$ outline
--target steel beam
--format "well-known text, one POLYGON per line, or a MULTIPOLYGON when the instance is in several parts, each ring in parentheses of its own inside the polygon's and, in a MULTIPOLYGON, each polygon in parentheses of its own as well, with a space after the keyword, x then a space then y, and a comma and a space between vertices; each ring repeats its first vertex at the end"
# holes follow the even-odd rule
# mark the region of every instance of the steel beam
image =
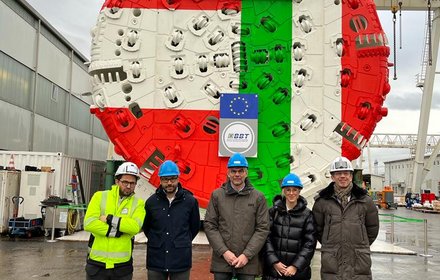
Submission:
POLYGON ((432 24, 432 65, 427 65, 427 70, 423 88, 423 93, 421 107, 420 111, 419 126, 417 140, 416 152, 413 173, 412 185, 411 186, 413 191, 419 193, 423 180, 424 156, 429 120, 432 101, 434 83, 435 79, 436 68, 438 55, 438 51, 440 39, 440 9, 436 9, 434 13, 434 18, 432 24))
MULTIPOLYGON (((413 11, 418 11, 427 10, 427 1, 425 0, 401 0, 402 2, 402 10, 413 11)), ((396 5, 399 1, 395 0, 375 0, 375 5, 376 3, 377 10, 390 10, 391 8, 391 3, 393 3, 393 1, 396 5)), ((431 9, 440 8, 440 1, 436 0, 431 0, 431 9)))

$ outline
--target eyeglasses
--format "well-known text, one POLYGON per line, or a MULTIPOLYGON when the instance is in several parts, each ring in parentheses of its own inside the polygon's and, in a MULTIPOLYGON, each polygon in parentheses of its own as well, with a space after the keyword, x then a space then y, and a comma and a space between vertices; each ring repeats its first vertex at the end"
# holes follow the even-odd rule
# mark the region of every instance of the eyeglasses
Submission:
POLYGON ((160 177, 160 181, 166 183, 169 181, 169 182, 174 183, 177 181, 178 177, 177 176, 174 176, 170 177, 160 177))
POLYGON ((121 184, 125 187, 129 186, 130 185, 132 187, 136 186, 137 182, 135 182, 137 181, 133 182, 122 180, 120 180, 121 184))

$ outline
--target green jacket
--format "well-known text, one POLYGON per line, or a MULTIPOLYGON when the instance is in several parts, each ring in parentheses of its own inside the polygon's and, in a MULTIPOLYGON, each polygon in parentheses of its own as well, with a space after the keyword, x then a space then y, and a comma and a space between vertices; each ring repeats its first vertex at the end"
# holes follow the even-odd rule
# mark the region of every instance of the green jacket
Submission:
POLYGON ((93 196, 89 204, 84 220, 84 226, 85 230, 91 232, 88 251, 88 258, 87 262, 110 269, 116 266, 132 265, 132 251, 134 239, 134 235, 140 232, 145 215, 144 203, 143 200, 132 195, 121 200, 119 194, 119 186, 113 185, 111 190, 96 192, 93 196), (107 215, 107 222, 103 222, 99 219, 101 215, 107 215))
POLYGON ((242 191, 237 192, 231 187, 230 183, 226 183, 220 188, 215 190, 212 194, 206 213, 204 223, 204 229, 209 242, 213 250, 211 269, 212 272, 232 272, 232 267, 226 262, 222 256, 227 250, 232 251, 237 257, 243 253, 249 260, 248 264, 242 268, 235 270, 238 273, 257 275, 261 272, 259 261, 259 253, 264 244, 269 233, 269 219, 268 210, 265 198, 263 194, 252 187, 247 179, 246 186, 242 191))

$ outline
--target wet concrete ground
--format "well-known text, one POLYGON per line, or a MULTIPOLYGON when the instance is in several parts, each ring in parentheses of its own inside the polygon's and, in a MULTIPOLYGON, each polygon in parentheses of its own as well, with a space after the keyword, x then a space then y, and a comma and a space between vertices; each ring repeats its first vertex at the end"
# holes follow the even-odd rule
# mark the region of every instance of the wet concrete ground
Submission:
MULTIPOLYGON (((1 270, 0 279, 60 279, 64 280, 85 279, 84 265, 87 248, 87 242, 75 242, 61 241, 54 243, 45 242, 45 238, 22 239, 22 238, 11 239, 3 236, 0 240, 0 264, 1 270)), ((381 213, 394 213, 399 216, 428 219, 429 254, 433 255, 432 259, 417 256, 382 254, 373 254, 373 279, 379 280, 392 279, 426 279, 431 280, 440 279, 440 214, 424 214, 400 208, 398 210, 381 213)), ((398 245, 415 251, 423 254, 423 223, 404 223, 400 222, 395 224, 395 240, 398 245)), ((193 267, 190 279, 199 280, 214 279, 209 272, 211 249, 207 246, 193 246, 193 267)), ((134 251, 134 262, 135 270, 133 279, 146 279, 145 258, 146 244, 136 244, 134 251)), ((319 280, 320 256, 319 250, 315 255, 312 265, 313 275, 312 279, 319 280)), ((389 224, 385 222, 381 224, 381 231, 389 230, 389 224)), ((389 238, 389 234, 383 234, 378 238, 389 238)))

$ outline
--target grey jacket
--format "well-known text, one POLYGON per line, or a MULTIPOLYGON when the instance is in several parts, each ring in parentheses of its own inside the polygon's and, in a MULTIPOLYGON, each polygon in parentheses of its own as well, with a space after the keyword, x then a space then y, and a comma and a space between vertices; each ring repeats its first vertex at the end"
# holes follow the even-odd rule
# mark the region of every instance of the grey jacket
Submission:
POLYGON ((372 279, 371 272, 371 267, 370 246, 378 236, 379 226, 378 211, 371 198, 367 195, 366 191, 354 184, 349 202, 344 210, 341 205, 334 195, 334 183, 332 183, 320 192, 313 207, 313 212, 316 223, 317 237, 322 245, 321 252, 321 280, 337 279, 340 280, 357 279, 361 280, 372 279))
POLYGON ((263 194, 255 189, 246 178, 246 183, 245 187, 242 191, 238 192, 233 189, 229 182, 224 184, 213 192, 207 209, 204 224, 205 233, 213 250, 211 268, 211 272, 232 272, 232 268, 224 259, 222 255, 228 250, 232 251, 237 257, 243 253, 249 260, 248 264, 242 268, 235 270, 238 273, 257 275, 261 272, 260 266, 259 253, 264 244, 269 233, 269 221, 268 210, 265 198, 263 194))

